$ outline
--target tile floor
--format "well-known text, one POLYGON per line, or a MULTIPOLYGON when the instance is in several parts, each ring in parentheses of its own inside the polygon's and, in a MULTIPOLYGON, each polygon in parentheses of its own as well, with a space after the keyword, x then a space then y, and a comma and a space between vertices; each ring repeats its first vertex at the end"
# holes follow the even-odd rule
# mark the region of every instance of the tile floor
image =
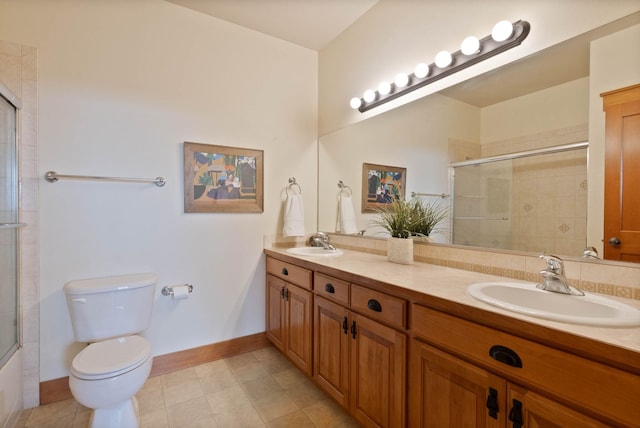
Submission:
MULTIPOLYGON (((337 428, 354 428, 359 426, 353 419, 310 381, 278 351, 273 346, 171 373, 150 378, 136 396, 138 401, 142 428, 177 428, 181 427, 198 428, 254 427, 337 428)), ((87 427, 90 411, 72 399, 24 410, 20 416, 16 428, 64 428, 87 427)))

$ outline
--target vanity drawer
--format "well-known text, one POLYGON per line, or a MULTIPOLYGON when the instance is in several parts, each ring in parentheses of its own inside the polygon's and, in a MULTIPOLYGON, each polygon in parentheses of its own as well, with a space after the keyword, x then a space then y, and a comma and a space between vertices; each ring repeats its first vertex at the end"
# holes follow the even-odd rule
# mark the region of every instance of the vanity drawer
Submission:
POLYGON ((332 277, 316 272, 314 274, 314 290, 316 294, 347 306, 349 305, 349 282, 332 277))
POLYGON ((640 408, 636 401, 640 394, 640 376, 614 368, 525 339, 414 304, 412 308, 411 326, 415 335, 437 346, 515 382, 568 402, 580 409, 591 410, 623 425, 635 426, 640 420, 640 408), (520 365, 515 362, 520 359, 520 365))
POLYGON ((395 327, 402 329, 406 329, 406 310, 407 302, 403 299, 392 296, 363 287, 355 284, 351 284, 351 308, 360 312, 370 318, 378 320, 395 327))
POLYGON ((288 282, 310 290, 312 289, 312 272, 309 270, 270 257, 266 257, 266 270, 267 272, 288 282))

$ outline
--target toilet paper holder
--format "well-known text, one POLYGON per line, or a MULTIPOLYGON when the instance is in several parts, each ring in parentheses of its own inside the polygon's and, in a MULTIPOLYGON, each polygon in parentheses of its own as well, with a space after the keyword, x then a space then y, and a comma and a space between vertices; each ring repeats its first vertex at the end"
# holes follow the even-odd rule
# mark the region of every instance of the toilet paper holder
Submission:
MULTIPOLYGON (((175 286, 164 286, 161 290, 162 295, 167 296, 173 296, 174 293, 173 288, 175 286)), ((187 287, 188 287, 188 292, 192 294, 193 289, 193 285, 189 283, 187 283, 183 285, 187 287)))

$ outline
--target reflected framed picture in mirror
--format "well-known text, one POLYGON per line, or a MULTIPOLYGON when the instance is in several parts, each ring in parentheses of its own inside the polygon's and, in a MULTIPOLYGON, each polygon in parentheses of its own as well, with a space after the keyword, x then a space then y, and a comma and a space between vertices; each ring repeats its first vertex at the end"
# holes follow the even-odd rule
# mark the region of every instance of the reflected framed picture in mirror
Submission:
POLYGON ((395 200, 403 200, 405 197, 406 173, 406 168, 374 164, 367 163, 363 163, 362 186, 362 213, 371 213, 376 212, 376 207, 391 203, 395 200))

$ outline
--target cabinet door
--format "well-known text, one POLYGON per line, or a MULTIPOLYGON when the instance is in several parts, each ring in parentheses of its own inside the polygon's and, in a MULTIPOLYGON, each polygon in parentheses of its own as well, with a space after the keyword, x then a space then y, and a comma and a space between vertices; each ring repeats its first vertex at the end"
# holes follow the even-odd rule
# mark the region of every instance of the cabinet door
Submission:
POLYGON ((410 399, 409 410, 411 427, 471 427, 504 427, 506 422, 506 381, 486 371, 414 339, 411 344, 410 381, 410 399))
POLYGON ((406 353, 406 335, 355 313, 351 313, 350 338, 350 367, 351 371, 350 384, 350 407, 352 415, 366 427, 405 427, 405 393, 406 353))
POLYGON ((517 428, 562 428, 569 427, 592 428, 603 428, 609 426, 592 419, 551 400, 537 394, 515 385, 509 384, 508 389, 509 420, 506 426, 517 428))
POLYGON ((344 307, 317 296, 314 302, 314 377, 318 385, 328 394, 344 407, 348 407, 348 394, 349 370, 348 366, 349 356, 349 325, 348 312, 344 307))
POLYGON ((312 293, 290 284, 286 284, 285 297, 286 303, 285 354, 306 374, 311 377, 312 361, 312 293))
POLYGON ((285 346, 284 342, 285 338, 284 328, 285 326, 285 303, 284 294, 286 286, 284 281, 271 275, 267 274, 266 279, 266 336, 275 346, 283 352, 285 351, 285 346))

